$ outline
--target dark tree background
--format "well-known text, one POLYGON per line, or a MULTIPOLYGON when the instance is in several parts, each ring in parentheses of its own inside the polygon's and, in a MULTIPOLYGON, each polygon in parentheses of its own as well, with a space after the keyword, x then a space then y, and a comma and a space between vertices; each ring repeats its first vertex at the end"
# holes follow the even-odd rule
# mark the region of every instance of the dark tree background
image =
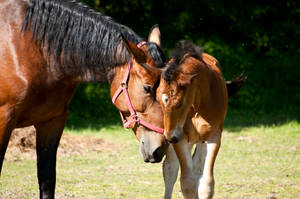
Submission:
MULTIPOLYGON (((163 49, 167 56, 176 42, 182 39, 188 39, 203 47, 205 51, 213 55, 220 61, 224 75, 227 80, 244 71, 249 78, 237 97, 230 99, 228 119, 233 125, 236 117, 238 123, 253 124, 251 123, 281 122, 300 119, 300 48, 300 29, 299 25, 300 19, 300 9, 296 0, 272 0, 266 1, 254 0, 250 1, 234 0, 223 1, 219 0, 154 0, 150 1, 134 0, 82 0, 82 1, 107 15, 111 16, 118 22, 130 27, 141 36, 147 38, 150 28, 155 24, 159 24, 162 34, 163 49)), ((119 122, 118 113, 111 103, 107 84, 85 84, 80 86, 71 104, 69 125, 77 125, 84 120, 103 124, 119 122)))

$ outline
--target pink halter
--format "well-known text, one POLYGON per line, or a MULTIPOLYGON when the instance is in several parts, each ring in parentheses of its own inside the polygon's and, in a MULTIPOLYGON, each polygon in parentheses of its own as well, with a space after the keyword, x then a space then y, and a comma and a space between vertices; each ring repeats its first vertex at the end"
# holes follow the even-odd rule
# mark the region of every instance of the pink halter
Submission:
MULTIPOLYGON (((115 102, 119 95, 123 92, 124 92, 127 105, 128 109, 129 109, 130 115, 128 120, 126 120, 124 116, 120 111, 120 113, 124 128, 130 128, 131 125, 136 122, 137 124, 142 125, 147 128, 158 133, 164 134, 164 129, 152 125, 139 117, 136 113, 131 103, 131 101, 128 93, 127 86, 128 81, 131 67, 132 67, 132 60, 133 58, 131 57, 127 65, 127 69, 125 75, 125 76, 119 87, 112 97, 112 101, 114 105, 115 103, 115 102)), ((146 44, 146 43, 147 42, 143 41, 138 44, 137 43, 137 47, 141 48, 142 46, 146 44)))

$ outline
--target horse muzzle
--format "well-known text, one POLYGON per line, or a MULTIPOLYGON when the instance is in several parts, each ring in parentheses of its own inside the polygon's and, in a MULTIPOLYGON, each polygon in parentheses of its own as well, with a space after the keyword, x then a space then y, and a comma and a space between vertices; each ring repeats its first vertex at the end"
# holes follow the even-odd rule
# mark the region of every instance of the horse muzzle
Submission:
POLYGON ((144 161, 144 162, 157 163, 161 162, 165 154, 167 148, 167 144, 165 141, 158 143, 152 142, 152 143, 147 140, 141 140, 140 145, 140 151, 143 157, 144 161))
POLYGON ((182 127, 177 126, 176 129, 172 130, 168 132, 168 131, 165 132, 165 136, 167 141, 173 144, 175 144, 181 139, 183 134, 183 130, 182 127))

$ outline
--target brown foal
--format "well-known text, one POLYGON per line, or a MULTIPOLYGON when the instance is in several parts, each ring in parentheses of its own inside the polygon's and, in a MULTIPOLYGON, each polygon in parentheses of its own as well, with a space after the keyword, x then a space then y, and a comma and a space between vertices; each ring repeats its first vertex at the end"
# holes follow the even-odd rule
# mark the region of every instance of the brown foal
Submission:
MULTIPOLYGON (((163 111, 164 119, 165 136, 168 141, 171 142, 179 162, 181 170, 181 187, 184 198, 188 199, 192 199, 196 197, 197 193, 199 198, 212 198, 214 191, 214 179, 213 172, 214 164, 221 142, 221 134, 227 109, 227 101, 228 96, 225 82, 220 69, 218 61, 210 55, 203 53, 200 48, 187 41, 181 41, 178 47, 173 51, 171 60, 167 65, 162 74, 159 86, 157 90, 157 98, 161 105, 163 111), (193 157, 191 155, 191 151, 194 144, 198 144, 193 157)), ((171 161, 175 162, 173 153, 168 151, 171 161)), ((175 180, 167 176, 166 181, 175 180)), ((170 192, 166 194, 165 198, 170 198, 170 192)), ((170 164, 166 170, 172 170, 170 164)), ((172 182, 167 182, 172 186, 172 182)))

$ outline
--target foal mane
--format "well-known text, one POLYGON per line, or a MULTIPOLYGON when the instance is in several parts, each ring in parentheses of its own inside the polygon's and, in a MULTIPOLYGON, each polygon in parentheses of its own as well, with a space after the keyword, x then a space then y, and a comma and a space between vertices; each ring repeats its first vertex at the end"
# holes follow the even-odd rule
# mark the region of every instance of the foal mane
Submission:
POLYGON ((166 68, 165 69, 162 74, 162 76, 166 81, 170 83, 171 81, 175 79, 178 73, 180 64, 181 63, 187 58, 189 57, 193 57, 203 62, 202 56, 203 50, 198 46, 197 46, 190 41, 186 40, 181 40, 176 44, 176 48, 171 51, 171 62, 167 64, 166 68))
MULTIPOLYGON (((129 58, 129 54, 120 36, 121 34, 130 41, 136 44, 142 41, 142 38, 137 35, 133 30, 123 25, 116 23, 112 18, 94 10, 76 0, 31 0, 26 11, 25 17, 22 29, 24 31, 30 28, 32 33, 32 37, 41 47, 45 47, 47 55, 47 62, 52 61, 55 69, 68 75, 86 75, 86 73, 94 77, 94 82, 96 79, 96 73, 104 75, 112 68, 126 63, 129 58)), ((147 48, 152 59, 159 64, 163 59, 163 55, 159 47, 155 43, 147 42, 147 48)), ((103 77, 101 81, 105 81, 107 77, 103 77)))

